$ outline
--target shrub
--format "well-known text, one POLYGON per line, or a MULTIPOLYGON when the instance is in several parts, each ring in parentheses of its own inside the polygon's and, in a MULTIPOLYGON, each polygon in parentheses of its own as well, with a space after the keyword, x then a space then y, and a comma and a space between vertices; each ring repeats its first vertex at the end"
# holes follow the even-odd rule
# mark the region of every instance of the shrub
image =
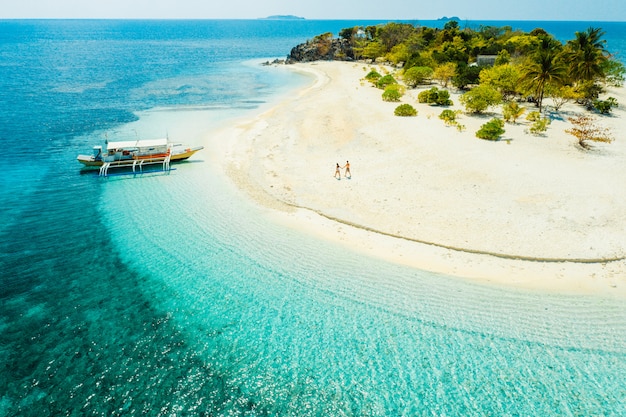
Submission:
POLYGON ((548 118, 540 118, 535 121, 534 122, 529 129, 530 133, 537 136, 542 134, 546 131, 548 126, 551 122, 552 121, 548 118))
POLYGON ((405 83, 410 87, 414 87, 417 85, 426 83, 424 82, 431 78, 433 74, 433 69, 429 67, 423 66, 416 66, 408 69, 404 72, 403 77, 405 83))
POLYGON ((444 110, 440 113, 439 118, 444 121, 447 125, 453 125, 457 124, 456 118, 457 114, 457 112, 449 109, 445 109, 447 110, 444 110))
POLYGON ((432 89, 422 91, 418 95, 418 103, 425 103, 437 105, 448 106, 453 104, 449 97, 451 96, 447 90, 440 90, 435 87, 431 88, 432 89))
POLYGON ((491 87, 484 85, 479 85, 461 96, 460 100, 465 106, 467 112, 474 113, 480 113, 484 111, 489 107, 499 104, 501 101, 501 94, 496 90, 491 87))
POLYGON ((450 98, 450 95, 449 91, 445 90, 438 90, 437 94, 438 94, 436 102, 437 105, 444 106, 449 106, 454 104, 450 98))
POLYGON ((374 70, 371 70, 365 77, 365 79, 375 84, 378 80, 382 77, 381 74, 374 70))
POLYGON ((578 139, 578 144, 584 149, 590 149, 591 147, 588 141, 609 143, 613 141, 611 133, 609 129, 600 127, 596 124, 596 120, 592 117, 587 115, 582 115, 575 118, 569 118, 569 120, 574 126, 570 129, 566 129, 565 132, 574 136, 578 139))
POLYGON ((519 118, 526 110, 525 108, 520 106, 516 101, 510 101, 503 104, 503 114, 504 120, 508 122, 512 120, 513 123, 516 123, 517 118, 519 118))
POLYGON ((383 76, 376 81, 376 87, 382 89, 386 87, 391 84, 397 84, 397 82, 393 76, 389 74, 384 76, 383 76))
POLYGON ((541 113, 537 111, 532 111, 527 115, 526 120, 533 122, 537 121, 537 120, 541 119, 541 113))
POLYGON ((418 102, 421 103, 430 103, 431 101, 431 91, 432 89, 428 90, 421 91, 418 95, 418 102))
POLYGON ((399 87, 401 87, 397 84, 391 84, 386 87, 384 93, 383 91, 382 97, 383 101, 392 102, 396 102, 400 101, 401 96, 402 98, 403 92, 399 87))
POLYGON ((602 114, 609 114, 612 108, 618 106, 618 103, 616 99, 612 97, 610 97, 606 100, 594 100, 593 102, 593 106, 602 114))
POLYGON ((407 117, 410 116, 417 116, 417 111, 414 107, 409 104, 402 104, 395 108, 394 114, 397 116, 407 117))
POLYGON ((494 118, 486 123, 482 125, 480 129, 476 132, 476 136, 482 139, 495 141, 505 132, 504 125, 504 121, 500 119, 494 118))

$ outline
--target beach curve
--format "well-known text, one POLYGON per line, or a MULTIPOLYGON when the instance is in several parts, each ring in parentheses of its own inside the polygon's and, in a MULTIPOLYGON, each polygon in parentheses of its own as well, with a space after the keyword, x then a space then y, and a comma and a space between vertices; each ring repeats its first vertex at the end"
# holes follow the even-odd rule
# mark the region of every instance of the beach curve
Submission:
MULTIPOLYGON (((524 124, 506 126, 505 142, 492 143, 475 139, 474 132, 486 118, 463 116, 464 133, 445 126, 436 116, 442 110, 416 103, 417 90, 409 90, 402 100, 415 106, 420 114, 415 118, 399 118, 392 115, 396 104, 383 102, 378 91, 362 79, 372 66, 361 63, 323 62, 293 65, 294 70, 315 74, 314 82, 256 118, 227 129, 221 160, 230 178, 256 200, 283 213, 283 219, 292 226, 345 244, 376 256, 428 270, 505 285, 532 288, 625 296, 626 198, 617 185, 626 180, 623 168, 626 148, 618 141, 586 153, 575 147, 573 138, 564 133, 565 118, 579 111, 573 104, 555 115, 547 137, 534 137, 524 132, 524 124), (354 178, 337 180, 332 177, 335 164, 350 159, 354 178)), ((615 130, 623 124, 623 110, 619 109, 614 117, 601 120, 615 130)), ((615 89, 620 104, 625 101, 623 89, 615 89)), ((458 108, 458 93, 452 97, 458 108)))

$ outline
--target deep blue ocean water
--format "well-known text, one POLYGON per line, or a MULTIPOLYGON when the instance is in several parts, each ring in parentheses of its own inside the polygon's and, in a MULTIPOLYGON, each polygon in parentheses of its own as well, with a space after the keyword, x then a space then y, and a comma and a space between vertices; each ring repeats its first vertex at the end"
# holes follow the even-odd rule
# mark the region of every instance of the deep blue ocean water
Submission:
MULTIPOLYGON (((266 221, 260 209, 245 200, 220 177, 206 174, 209 158, 201 153, 171 173, 106 179, 81 174, 75 158, 106 138, 165 135, 200 144, 203 132, 256 111, 309 80, 303 76, 258 63, 285 56, 293 46, 315 35, 373 21, 35 21, 0 21, 0 142, 4 150, 0 173, 0 416, 118 415, 295 416, 499 416, 626 415, 626 307, 619 301, 594 297, 553 295, 487 287, 366 258, 266 221)), ((575 31, 598 26, 604 28, 609 49, 623 61, 626 54, 626 23, 568 22, 463 22, 513 26, 527 31, 540 26, 566 42, 575 31)))

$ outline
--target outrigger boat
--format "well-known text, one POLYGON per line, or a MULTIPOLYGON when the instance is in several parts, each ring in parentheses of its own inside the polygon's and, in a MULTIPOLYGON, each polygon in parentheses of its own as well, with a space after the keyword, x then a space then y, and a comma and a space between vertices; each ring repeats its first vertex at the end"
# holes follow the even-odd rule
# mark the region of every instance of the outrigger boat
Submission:
POLYGON ((77 160, 87 168, 95 169, 99 169, 99 175, 103 176, 107 176, 109 168, 132 168, 132 172, 143 171, 143 166, 162 164, 162 171, 170 171, 170 162, 177 162, 185 160, 192 156, 196 152, 204 148, 201 146, 191 148, 185 147, 181 144, 170 143, 167 138, 159 139, 127 141, 106 142, 106 153, 103 153, 102 146, 94 146, 92 155, 78 155, 77 160))

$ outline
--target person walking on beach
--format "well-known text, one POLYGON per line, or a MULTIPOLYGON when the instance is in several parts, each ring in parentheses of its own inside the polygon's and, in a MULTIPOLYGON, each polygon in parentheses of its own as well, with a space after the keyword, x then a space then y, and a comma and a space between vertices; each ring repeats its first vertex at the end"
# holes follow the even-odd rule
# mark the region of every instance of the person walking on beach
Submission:
POLYGON ((350 166, 349 161, 346 161, 346 163, 344 167, 342 168, 345 168, 345 172, 344 176, 347 178, 351 178, 350 166))
POLYGON ((341 179, 340 169, 342 168, 340 166, 337 162, 336 165, 335 178, 340 179, 341 179))

